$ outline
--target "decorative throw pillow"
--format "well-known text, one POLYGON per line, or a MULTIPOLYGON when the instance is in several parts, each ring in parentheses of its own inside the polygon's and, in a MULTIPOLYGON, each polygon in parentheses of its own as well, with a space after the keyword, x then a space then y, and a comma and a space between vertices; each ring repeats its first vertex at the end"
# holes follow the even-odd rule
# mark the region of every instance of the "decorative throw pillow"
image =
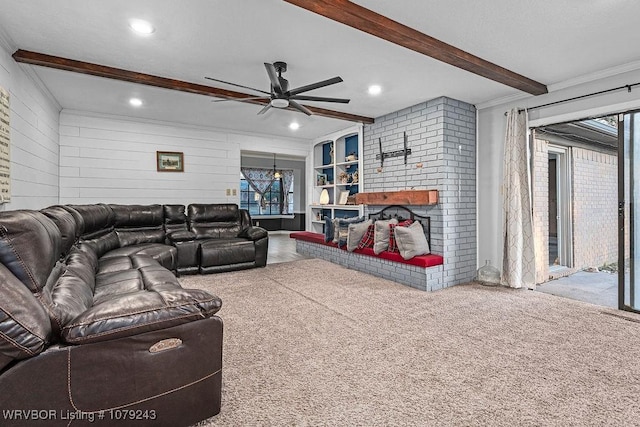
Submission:
POLYGON ((331 219, 332 223, 333 237, 332 242, 336 244, 338 243, 339 239, 339 225, 338 223, 339 219, 337 218, 331 219))
POLYGON ((373 248, 374 244, 375 228, 375 224, 371 223, 368 227, 365 233, 362 237, 357 247, 360 249, 367 248, 373 248))
POLYGON ((413 220, 409 219, 398 223, 399 224, 389 224, 389 246, 387 251, 392 252, 399 252, 395 237, 395 233, 394 231, 396 227, 407 227, 413 223, 413 220))
POLYGON ((347 248, 348 251, 354 251, 358 246, 363 236, 367 231, 374 221, 371 220, 361 222, 357 223, 348 225, 347 248))
POLYGON ((407 227, 397 227, 395 230, 396 241, 401 255, 403 259, 407 260, 419 255, 425 255, 430 253, 430 248, 422 226, 420 222, 415 222, 407 227))
POLYGON ((325 225, 324 226, 324 238, 325 242, 329 242, 333 240, 334 236, 334 231, 333 222, 331 218, 327 216, 324 216, 325 225))
POLYGON ((389 234, 390 224, 397 224, 397 219, 394 219, 388 220, 377 220, 375 223, 375 228, 374 243, 373 250, 376 255, 388 249, 389 243, 389 234))
POLYGON ((347 244, 348 232, 348 228, 350 224, 353 224, 362 222, 366 219, 363 217, 355 217, 351 218, 343 218, 337 219, 337 243, 339 247, 345 246, 347 244))

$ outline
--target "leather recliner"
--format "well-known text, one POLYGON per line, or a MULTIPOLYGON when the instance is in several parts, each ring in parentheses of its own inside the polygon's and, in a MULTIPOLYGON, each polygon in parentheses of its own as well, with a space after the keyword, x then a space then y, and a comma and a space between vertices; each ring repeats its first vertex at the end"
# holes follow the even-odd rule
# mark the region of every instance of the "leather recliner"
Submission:
POLYGON ((164 205, 165 213, 165 227, 168 241, 178 249, 177 274, 213 273, 238 270, 265 266, 267 261, 268 243, 268 233, 264 228, 252 226, 251 218, 248 212, 234 204, 190 204, 185 211, 182 205, 164 205))

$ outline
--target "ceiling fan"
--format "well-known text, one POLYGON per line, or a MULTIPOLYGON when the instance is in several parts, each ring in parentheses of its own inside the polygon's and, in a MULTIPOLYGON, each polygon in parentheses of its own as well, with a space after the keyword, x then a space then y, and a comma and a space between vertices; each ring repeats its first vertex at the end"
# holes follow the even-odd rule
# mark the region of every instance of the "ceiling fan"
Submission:
POLYGON ((291 107, 307 115, 312 115, 311 111, 303 105, 300 104, 296 101, 315 101, 339 103, 349 103, 350 99, 321 97, 305 95, 301 95, 302 93, 338 83, 343 81, 341 77, 336 77, 315 83, 303 86, 293 89, 289 89, 289 81, 281 76, 287 69, 287 63, 280 61, 272 63, 264 63, 268 75, 270 80, 270 92, 209 77, 204 77, 207 79, 255 91, 265 95, 243 98, 229 98, 220 101, 232 100, 243 101, 263 99, 270 101, 257 114, 263 114, 273 107, 281 109, 291 107))

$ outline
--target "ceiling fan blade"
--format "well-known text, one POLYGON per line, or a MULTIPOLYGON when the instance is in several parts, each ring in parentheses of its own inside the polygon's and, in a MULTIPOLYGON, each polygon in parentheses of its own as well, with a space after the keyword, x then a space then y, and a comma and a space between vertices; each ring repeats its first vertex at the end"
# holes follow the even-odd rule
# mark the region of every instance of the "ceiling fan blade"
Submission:
POLYGON ((226 84, 243 88, 248 89, 268 95, 270 95, 270 93, 262 90, 238 84, 225 81, 205 76, 205 80, 206 79, 226 84))
POLYGON ((317 101, 328 102, 341 103, 345 103, 345 104, 350 102, 350 99, 336 98, 320 97, 301 95, 293 95, 295 96, 290 96, 290 98, 289 99, 309 101, 317 101))
POLYGON ((257 97, 237 98, 228 98, 211 100, 211 102, 216 102, 235 101, 242 102, 251 100, 266 99, 270 99, 269 97, 261 96, 257 97))
POLYGON ((260 115, 265 113, 271 108, 271 104, 269 103, 267 104, 256 114, 260 115))
POLYGON ((277 94, 283 94, 283 90, 278 77, 277 72, 273 64, 265 63, 264 64, 268 75, 271 82, 271 84, 274 90, 277 94))
POLYGON ((289 100, 289 105, 294 108, 303 113, 309 116, 313 115, 312 114, 312 112, 308 109, 302 105, 293 100, 289 100))
POLYGON ((288 94, 291 95, 295 95, 304 92, 309 91, 323 87, 342 82, 344 80, 340 77, 336 77, 329 79, 315 83, 300 87, 289 91, 288 94))

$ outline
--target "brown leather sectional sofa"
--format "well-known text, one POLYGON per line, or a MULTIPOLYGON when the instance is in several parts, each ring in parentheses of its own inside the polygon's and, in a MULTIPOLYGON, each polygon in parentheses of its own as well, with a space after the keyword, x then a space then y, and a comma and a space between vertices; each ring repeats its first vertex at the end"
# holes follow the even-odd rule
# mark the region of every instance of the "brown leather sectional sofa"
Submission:
POLYGON ((205 273, 265 266, 268 241, 267 231, 252 226, 248 213, 231 204, 165 205, 96 205, 53 206, 39 211, 20 210, 0 212, 0 391, 0 425, 189 425, 220 412, 223 324, 216 314, 221 307, 221 299, 204 291, 182 288, 174 274, 205 273))

